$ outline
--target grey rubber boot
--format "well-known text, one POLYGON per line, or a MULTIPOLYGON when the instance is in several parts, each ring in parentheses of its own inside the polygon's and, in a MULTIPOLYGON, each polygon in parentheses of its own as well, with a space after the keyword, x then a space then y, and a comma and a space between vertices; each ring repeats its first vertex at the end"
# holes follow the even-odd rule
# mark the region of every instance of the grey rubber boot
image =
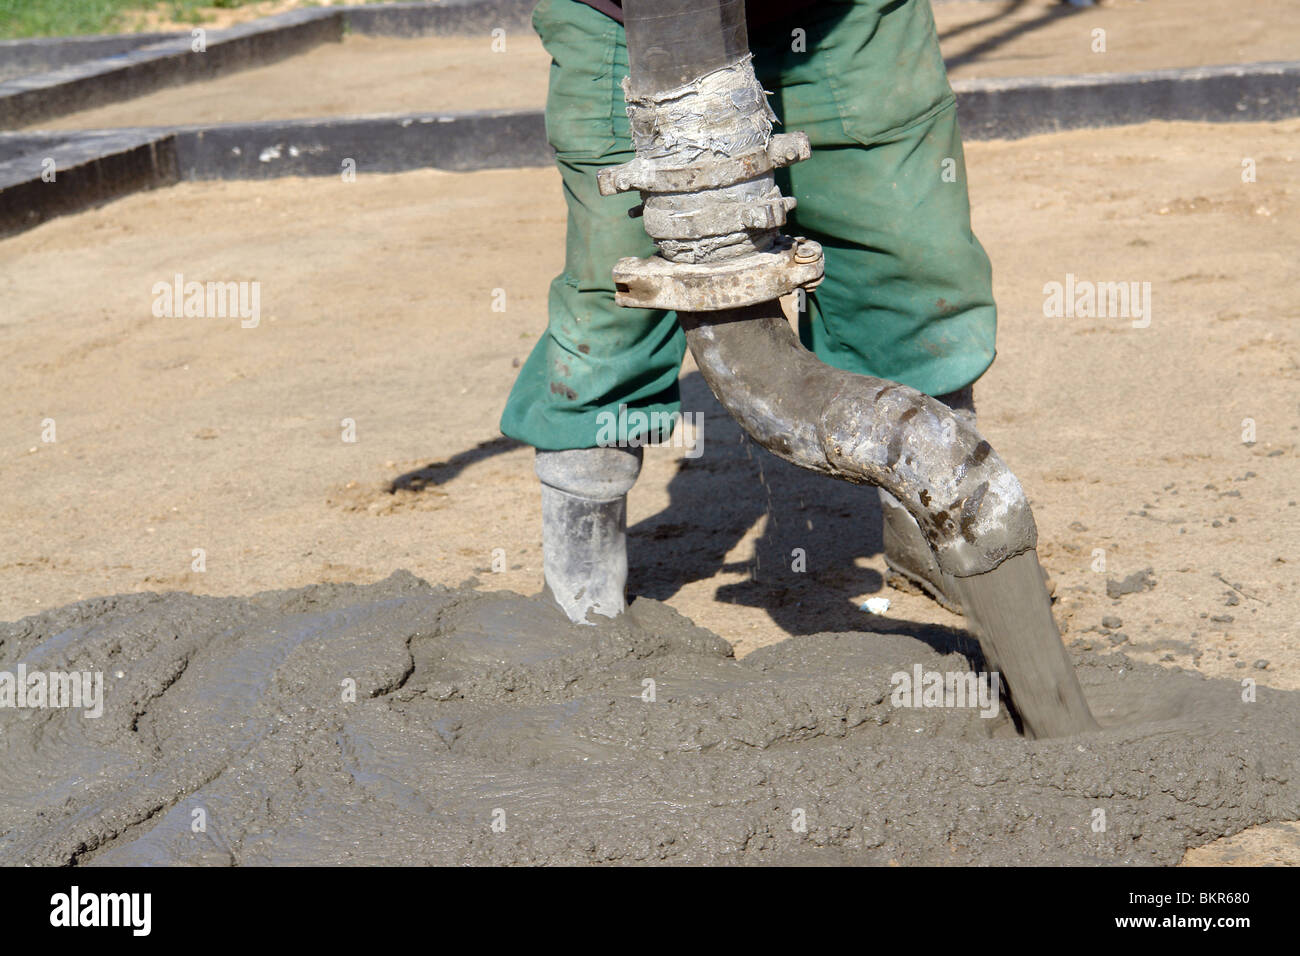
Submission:
POLYGON ((590 624, 588 613, 614 618, 626 610, 627 551, 626 544, 626 496, 638 477, 642 460, 642 448, 608 448, 536 452, 535 470, 542 483, 543 560, 546 589, 572 622, 590 624))
MULTIPOLYGON (((960 615, 964 613, 951 583, 951 577, 941 571, 930 547, 915 520, 892 494, 879 487, 879 495, 882 513, 883 547, 887 569, 886 584, 898 590, 924 593, 950 612, 960 615)), ((972 386, 936 398, 953 409, 958 417, 975 426, 975 411, 972 386)))

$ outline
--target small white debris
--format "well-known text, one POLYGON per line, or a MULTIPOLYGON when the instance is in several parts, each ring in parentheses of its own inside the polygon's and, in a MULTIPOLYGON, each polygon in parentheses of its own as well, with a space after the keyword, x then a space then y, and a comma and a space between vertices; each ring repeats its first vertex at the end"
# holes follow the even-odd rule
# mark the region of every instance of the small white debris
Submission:
POLYGON ((874 597, 868 599, 861 605, 861 609, 872 614, 884 614, 889 610, 890 604, 890 599, 883 597, 874 597))

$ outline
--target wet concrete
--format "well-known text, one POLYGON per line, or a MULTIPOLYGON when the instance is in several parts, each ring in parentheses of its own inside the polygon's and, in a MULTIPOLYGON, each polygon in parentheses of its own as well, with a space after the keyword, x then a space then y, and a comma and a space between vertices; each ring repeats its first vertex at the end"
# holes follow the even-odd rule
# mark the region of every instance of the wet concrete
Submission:
POLYGON ((725 642, 652 600, 636 601, 628 618, 596 627, 573 627, 558 611, 518 595, 435 588, 401 572, 372 586, 328 585, 243 598, 131 595, 87 601, 0 627, 0 669, 102 670, 105 682, 104 716, 93 720, 67 709, 0 709, 0 864, 585 863, 589 862, 1068 863, 1177 863, 1185 850, 1256 824, 1300 817, 1300 694, 1263 688, 1247 703, 1240 684, 1133 663, 1118 653, 1075 659, 1079 681, 1103 730, 1066 739, 1032 741, 1019 737, 1006 713, 984 720, 974 708, 895 707, 895 672, 982 670, 975 641, 934 633, 914 637, 857 633, 796 637, 735 662, 725 642))

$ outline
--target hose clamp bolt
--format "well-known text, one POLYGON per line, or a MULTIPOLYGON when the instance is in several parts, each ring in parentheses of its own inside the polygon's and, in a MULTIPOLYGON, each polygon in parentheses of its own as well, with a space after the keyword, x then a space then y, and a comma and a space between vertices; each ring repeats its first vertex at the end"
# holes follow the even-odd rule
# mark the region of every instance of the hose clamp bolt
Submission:
POLYGON ((823 252, 820 244, 802 237, 795 237, 794 261, 798 263, 805 264, 815 262, 822 258, 823 252))

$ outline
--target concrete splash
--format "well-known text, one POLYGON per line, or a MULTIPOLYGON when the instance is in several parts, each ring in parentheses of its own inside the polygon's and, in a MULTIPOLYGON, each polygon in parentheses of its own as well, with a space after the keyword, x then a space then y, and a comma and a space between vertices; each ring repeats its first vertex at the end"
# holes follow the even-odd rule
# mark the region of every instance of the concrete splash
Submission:
POLYGON ((95 599, 0 626, 0 667, 105 673, 104 714, 94 721, 68 709, 0 709, 0 864, 672 863, 1176 863, 1186 849, 1263 822, 1300 818, 1300 694, 1259 687, 1253 702, 1240 684, 1137 664, 1119 654, 1076 661, 1082 685, 1103 730, 1065 740, 1025 741, 1005 715, 989 721, 972 708, 893 708, 890 677, 898 672, 983 670, 974 641, 853 633, 798 637, 735 661, 725 642, 654 601, 638 600, 627 618, 590 629, 571 626, 558 611, 519 595, 436 588, 400 572, 371 586, 327 585, 239 598, 139 594, 95 599))

